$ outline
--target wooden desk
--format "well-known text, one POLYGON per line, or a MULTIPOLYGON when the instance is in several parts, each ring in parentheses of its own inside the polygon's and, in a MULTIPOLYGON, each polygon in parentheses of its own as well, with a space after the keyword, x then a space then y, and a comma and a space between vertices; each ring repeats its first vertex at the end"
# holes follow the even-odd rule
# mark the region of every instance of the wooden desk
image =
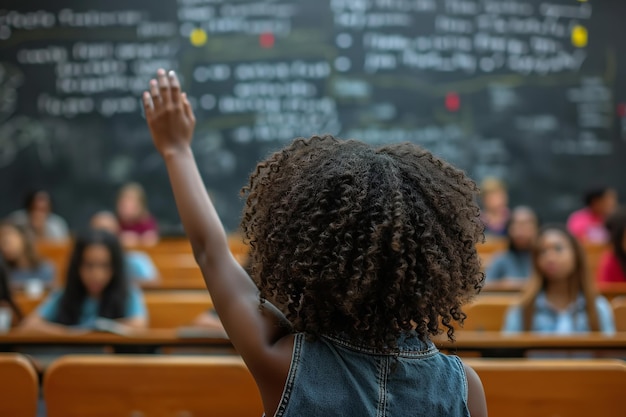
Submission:
POLYGON ((529 350, 572 351, 578 351, 582 350, 589 351, 610 350, 615 351, 622 350, 626 351, 626 332, 620 332, 613 336, 607 336, 600 334, 569 336, 542 335, 526 333, 516 334, 504 334, 500 332, 489 332, 457 331, 455 342, 450 342, 444 337, 436 338, 435 343, 438 348, 451 353, 462 352, 480 352, 483 356, 492 357, 521 357, 529 350))
MULTIPOLYGON (((13 331, 0 336, 0 350, 11 351, 17 346, 112 346, 116 352, 137 352, 144 353, 155 351, 160 347, 190 347, 233 348, 230 342, 224 335, 214 331, 205 330, 194 333, 188 331, 185 336, 179 329, 149 329, 126 336, 97 332, 72 335, 46 335, 13 331)), ((442 337, 436 338, 435 343, 439 349, 453 353, 458 352, 477 351, 487 356, 497 356, 510 357, 521 356, 529 350, 573 351, 580 350, 592 351, 605 350, 626 350, 626 332, 618 333, 614 336, 605 336, 600 334, 573 336, 554 336, 531 334, 505 335, 499 332, 484 332, 460 331, 456 333, 457 340, 453 343, 442 337)))
POLYGON ((611 300, 617 297, 626 295, 626 282, 621 282, 617 283, 602 283, 598 284, 598 289, 603 296, 609 300, 611 300))
MULTIPOLYGON (((596 285, 599 293, 610 301, 614 298, 621 296, 626 296, 626 282, 622 283, 600 283, 596 285)), ((495 283, 497 284, 487 284, 482 290, 480 296, 488 296, 501 294, 520 295, 523 291, 519 288, 517 288, 513 285, 501 284, 495 283)))
POLYGON ((149 329, 135 332, 131 335, 125 336, 110 333, 96 332, 66 335, 46 335, 38 333, 29 333, 15 330, 5 334, 0 334, 0 351, 13 351, 18 347, 55 347, 90 346, 103 347, 108 346, 113 347, 114 351, 120 353, 154 353, 161 347, 186 347, 197 346, 221 349, 226 348, 232 349, 232 345, 229 339, 223 334, 215 331, 205 330, 196 330, 183 336, 183 330, 175 329, 149 329))

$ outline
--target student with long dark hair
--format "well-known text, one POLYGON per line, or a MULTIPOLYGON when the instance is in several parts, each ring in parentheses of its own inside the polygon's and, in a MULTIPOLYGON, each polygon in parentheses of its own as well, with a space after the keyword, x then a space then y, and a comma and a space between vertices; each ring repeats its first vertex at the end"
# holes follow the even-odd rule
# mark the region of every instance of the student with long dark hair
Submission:
MULTIPOLYGON (((125 263, 127 273, 130 279, 139 282, 155 281, 159 278, 158 270, 147 253, 141 251, 128 249, 130 250, 125 250, 125 263)), ((106 211, 100 211, 93 215, 90 221, 90 228, 97 230, 104 230, 119 237, 120 231, 120 226, 118 221, 113 213, 106 211)))
POLYGON ((123 251, 118 239, 108 232, 92 230, 77 238, 68 269, 65 288, 52 294, 41 306, 24 321, 22 328, 53 333, 66 333, 76 328, 83 329, 93 329, 98 319, 103 318, 117 321, 119 324, 130 327, 145 327, 147 322, 145 306, 140 291, 130 284, 125 272, 123 251))
POLYGON ((520 305, 511 308, 506 317, 504 330, 511 332, 527 331, 560 334, 568 334, 580 332, 599 331, 606 333, 613 333, 615 329, 611 306, 606 299, 598 295, 588 273, 585 253, 577 239, 562 226, 547 226, 540 231, 536 246, 533 251, 533 264, 534 272, 520 305))
POLYGON ((602 258, 598 272, 598 282, 626 282, 626 208, 621 208, 607 219, 607 227, 610 237, 610 249, 602 258))

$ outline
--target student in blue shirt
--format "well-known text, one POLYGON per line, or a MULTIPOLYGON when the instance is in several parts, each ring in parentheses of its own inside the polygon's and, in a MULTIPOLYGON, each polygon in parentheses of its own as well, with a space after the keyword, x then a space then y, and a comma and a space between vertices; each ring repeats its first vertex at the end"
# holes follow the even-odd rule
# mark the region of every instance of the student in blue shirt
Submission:
MULTIPOLYGON (((129 250, 125 252, 125 264, 129 278, 137 282, 150 282, 157 281, 159 277, 158 270, 147 253, 141 251, 129 250)), ((92 216, 90 223, 90 227, 97 230, 103 230, 113 234, 119 237, 120 227, 119 222, 114 214, 108 211, 101 211, 92 216)))
POLYGON ((500 284, 521 285, 531 276, 532 266, 531 252, 538 233, 538 219, 532 208, 521 206, 515 208, 512 213, 506 228, 509 244, 508 249, 496 255, 489 266, 486 271, 486 283, 491 284, 497 283, 500 284))
POLYGON ((51 286, 55 277, 55 269, 52 263, 44 260, 40 258, 37 252, 33 236, 23 227, 11 222, 2 222, 0 225, 0 254, 6 265, 9 275, 10 285, 15 288, 21 288, 27 285, 29 281, 38 280, 46 286, 51 286))
POLYGON ((59 334, 94 329, 99 318, 113 320, 120 324, 120 329, 147 327, 147 315, 142 296, 139 290, 129 284, 125 272, 123 252, 119 241, 115 236, 103 231, 90 231, 77 239, 71 258, 64 290, 52 293, 49 297, 37 310, 24 320, 21 328, 55 334, 59 334))
POLYGON ((598 331, 608 334, 616 332, 611 307, 607 300, 596 293, 586 265, 585 252, 576 239, 563 226, 548 226, 541 230, 533 252, 533 260, 534 274, 528 284, 527 291, 519 306, 512 307, 508 312, 505 320, 504 331, 509 332, 529 331, 559 334, 568 334, 581 332, 598 331))

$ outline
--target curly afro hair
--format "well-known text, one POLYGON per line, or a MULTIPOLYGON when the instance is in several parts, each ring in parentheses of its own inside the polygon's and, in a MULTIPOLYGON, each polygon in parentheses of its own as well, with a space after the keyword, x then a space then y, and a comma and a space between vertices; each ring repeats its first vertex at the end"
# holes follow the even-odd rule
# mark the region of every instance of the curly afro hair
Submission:
POLYGON ((485 238, 475 198, 479 188, 464 173, 416 145, 405 143, 376 148, 355 140, 342 141, 330 136, 315 136, 308 139, 299 138, 258 165, 243 192, 247 197, 241 226, 251 245, 251 274, 260 291, 261 301, 269 300, 284 313, 296 332, 302 332, 313 338, 325 335, 343 336, 356 343, 384 351, 395 349, 399 336, 412 330, 423 340, 440 333, 442 324, 451 340, 454 335, 453 321, 462 322, 466 318, 460 307, 479 292, 484 280, 475 244, 485 238))

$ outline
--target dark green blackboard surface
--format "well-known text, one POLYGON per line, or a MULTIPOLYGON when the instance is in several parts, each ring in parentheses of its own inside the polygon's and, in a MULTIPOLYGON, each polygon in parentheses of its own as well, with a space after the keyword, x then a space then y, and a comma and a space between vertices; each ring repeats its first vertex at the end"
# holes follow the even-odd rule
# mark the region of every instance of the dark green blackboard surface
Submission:
POLYGON ((25 190, 41 186, 53 192, 58 212, 79 228, 95 210, 112 207, 117 189, 126 181, 138 181, 147 188, 151 208, 167 233, 181 230, 163 164, 150 143, 138 99, 150 76, 159 66, 178 70, 193 100, 199 121, 194 147, 203 176, 229 229, 237 227, 242 203, 237 193, 258 160, 295 137, 329 132, 378 144, 406 140, 421 144, 468 171, 478 181, 487 176, 499 176, 509 183, 513 204, 532 204, 545 219, 560 220, 579 206, 581 191, 590 186, 608 183, 626 195, 626 25, 626 3, 608 0, 568 1, 303 0, 283 1, 170 0, 3 1, 0 17, 0 211, 4 215, 17 207, 25 190))

